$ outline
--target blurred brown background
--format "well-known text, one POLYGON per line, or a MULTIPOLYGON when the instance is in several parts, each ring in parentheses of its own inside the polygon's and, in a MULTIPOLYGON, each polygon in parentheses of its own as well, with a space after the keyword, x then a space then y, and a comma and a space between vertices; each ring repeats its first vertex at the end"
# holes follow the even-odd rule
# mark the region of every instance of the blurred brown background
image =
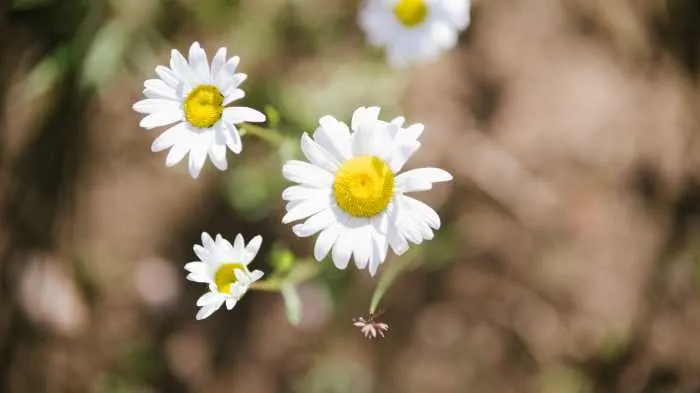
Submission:
POLYGON ((385 67, 381 52, 367 48, 355 22, 357 2, 338 0, 6 0, 0 3, 0 208, 0 392, 70 392, 121 393, 190 392, 311 393, 414 392, 449 393, 700 392, 700 154, 699 127, 700 3, 696 0, 482 0, 473 5, 472 24, 456 49, 437 62, 398 72, 385 67), (358 105, 382 105, 384 119, 400 114, 427 125, 423 148, 410 164, 440 166, 456 174, 454 182, 418 196, 439 210, 445 225, 436 238, 418 249, 419 267, 397 279, 382 303, 391 332, 384 340, 367 341, 350 321, 366 311, 375 282, 365 272, 325 270, 319 278, 299 288, 304 308, 301 324, 288 324, 280 295, 251 291, 232 313, 221 310, 208 320, 196 323, 194 302, 204 289, 184 280, 183 264, 195 258, 190 248, 202 232, 264 236, 263 249, 255 263, 268 272, 271 246, 290 247, 299 257, 309 257, 312 241, 295 238, 281 222, 281 162, 297 154, 295 138, 327 113, 346 120, 358 105), (222 174, 208 164, 198 182, 189 178, 184 165, 167 170, 163 154, 148 150, 158 131, 143 132, 131 107, 156 64, 167 62, 170 48, 186 49, 197 39, 211 55, 220 45, 242 56, 240 70, 249 74, 244 104, 261 109, 270 104, 281 112, 279 127, 293 141, 277 149, 250 137, 241 156, 229 156, 230 170, 222 174))

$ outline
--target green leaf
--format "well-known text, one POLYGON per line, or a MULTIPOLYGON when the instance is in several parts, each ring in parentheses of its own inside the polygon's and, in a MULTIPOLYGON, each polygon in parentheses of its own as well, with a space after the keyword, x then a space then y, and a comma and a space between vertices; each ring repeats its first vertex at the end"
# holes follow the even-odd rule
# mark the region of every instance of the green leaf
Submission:
POLYGON ((293 285, 285 283, 281 288, 281 292, 283 296, 285 304, 287 317, 290 323, 294 325, 298 325, 301 319, 302 307, 301 303, 300 298, 296 289, 293 285))

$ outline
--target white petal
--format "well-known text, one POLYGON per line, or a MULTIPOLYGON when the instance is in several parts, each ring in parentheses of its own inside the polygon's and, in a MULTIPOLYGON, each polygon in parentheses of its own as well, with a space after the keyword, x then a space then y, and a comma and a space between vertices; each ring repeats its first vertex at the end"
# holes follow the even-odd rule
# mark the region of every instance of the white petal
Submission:
POLYGON ((239 132, 235 126, 231 124, 226 124, 223 130, 225 135, 226 141, 227 146, 233 153, 238 154, 242 151, 242 143, 239 132))
POLYGON ((188 167, 190 175, 195 179, 198 177, 205 163, 209 146, 207 134, 200 134, 195 137, 194 140, 195 143, 190 152, 189 157, 188 167))
POLYGON ((400 146, 394 153, 389 162, 389 166, 394 173, 398 173, 402 169, 404 165, 411 156, 419 149, 421 145, 419 142, 412 141, 407 143, 400 146))
POLYGON ((185 264, 185 268, 189 273, 186 278, 191 281, 195 282, 204 283, 208 283, 211 281, 206 263, 196 261, 185 264))
POLYGON ((186 137, 186 133, 188 132, 188 126, 184 123, 178 123, 165 131, 158 136, 153 142, 150 149, 154 152, 162 151, 174 145, 184 137, 186 137))
POLYGON ((352 116, 351 126, 354 132, 358 132, 366 127, 371 129, 377 121, 381 108, 374 106, 376 107, 360 107, 355 110, 352 116))
POLYGON ((189 140, 191 139, 189 135, 185 135, 180 141, 176 142, 170 150, 166 158, 166 166, 171 167, 179 163, 187 154, 190 150, 191 146, 189 140))
POLYGON ((203 307, 198 311, 196 315, 196 319, 199 320, 205 319, 212 315, 215 311, 219 309, 223 303, 225 299, 225 298, 221 297, 220 303, 212 303, 207 305, 203 307))
POLYGON ((245 247, 244 239, 242 235, 240 233, 235 236, 233 247, 235 252, 239 252, 239 253, 243 251, 245 247))
POLYGON ((171 52, 170 67, 174 74, 176 78, 180 79, 180 81, 191 82, 191 71, 186 59, 184 57, 178 50, 174 49, 171 52))
MULTIPOLYGON (((405 216, 396 222, 401 234, 410 242, 416 244, 421 244, 424 239, 420 229, 412 219, 405 218, 405 216)), ((401 214, 409 214, 411 213, 404 212, 401 214)))
POLYGON ((216 244, 215 248, 217 253, 217 257, 221 260, 231 261, 236 259, 236 261, 240 260, 240 252, 236 252, 233 246, 228 240, 224 238, 219 234, 217 234, 216 244))
POLYGON ((167 83, 160 79, 152 79, 144 81, 144 95, 149 98, 157 98, 173 100, 179 101, 179 98, 176 93, 175 89, 168 85, 167 83))
POLYGON ((344 270, 347 266, 349 262, 353 249, 354 236, 353 235, 354 230, 346 228, 338 237, 332 249, 332 259, 335 266, 339 269, 344 270))
POLYGON ((168 125, 183 120, 183 114, 181 110, 176 106, 170 107, 164 107, 160 109, 156 112, 152 113, 141 120, 139 124, 142 128, 151 129, 157 127, 168 125))
POLYGON ((322 231, 316 240, 314 251, 314 256, 317 261, 321 261, 326 257, 336 241, 341 231, 342 226, 339 222, 322 231))
POLYGON ((352 138, 352 149, 354 156, 363 156, 373 154, 376 134, 375 129, 378 124, 378 115, 381 109, 377 107, 371 107, 369 108, 358 108, 353 115, 352 122, 352 127, 354 131, 352 138))
POLYGON ((208 275, 204 275, 197 273, 189 273, 186 277, 186 279, 193 282, 202 283, 210 283, 211 281, 210 277, 208 275))
POLYGON ((322 168, 332 173, 334 173, 339 167, 339 162, 335 157, 318 144, 306 133, 303 133, 301 140, 301 149, 305 156, 312 164, 322 168))
POLYGON ((210 75, 210 71, 205 51, 201 47, 198 42, 195 42, 190 46, 188 58, 190 67, 193 71, 194 75, 199 83, 211 83, 210 75))
POLYGON ((330 187, 332 184, 334 179, 331 173, 321 168, 305 162, 296 160, 290 160, 285 163, 283 167, 283 173, 284 177, 291 181, 314 187, 330 187))
POLYGON ((221 295, 220 293, 214 292, 208 292, 204 294, 196 301, 196 306, 200 307, 213 303, 215 303, 221 295))
POLYGON ((190 262, 184 265, 185 270, 189 272, 195 273, 202 272, 206 272, 206 267, 202 262, 198 261, 193 261, 195 262, 190 262))
POLYGON ((207 249, 206 248, 199 245, 194 245, 193 248, 194 253, 195 253, 200 260, 204 262, 210 259, 211 259, 211 252, 207 249))
POLYGON ((245 249, 243 260, 243 264, 247 265, 254 259, 258 252, 261 246, 262 242, 262 236, 258 235, 251 239, 245 249))
POLYGON ((448 50, 454 48, 456 45, 458 37, 458 32, 447 23, 433 23, 430 28, 430 35, 437 46, 444 50, 448 50))
POLYGON ((250 273, 250 279, 251 283, 257 281, 263 277, 263 272, 260 270, 255 270, 250 273))
POLYGON ((237 299, 234 297, 230 297, 226 299, 226 306, 227 310, 232 310, 235 306, 237 302, 237 299))
POLYGON ((177 89, 180 82, 179 80, 171 69, 161 65, 160 65, 155 68, 155 71, 161 80, 174 90, 177 89))
POLYGON ((282 199, 286 201, 290 201, 305 200, 310 198, 317 197, 324 194, 329 194, 329 190, 303 186, 301 185, 293 185, 286 188, 282 193, 282 199))
POLYGON ((225 65, 223 71, 224 74, 229 75, 234 75, 237 67, 240 61, 240 59, 238 56, 234 56, 228 60, 225 65))
POLYGON ((390 123, 398 127, 399 129, 402 128, 405 122, 405 118, 401 116, 395 117, 397 118, 392 119, 390 123))
POLYGON ((234 274, 236 278, 237 282, 241 283, 242 284, 248 284, 249 280, 249 278, 246 274, 242 269, 234 269, 234 274))
POLYGON ((220 47, 217 51, 215 55, 212 60, 211 69, 211 78, 215 85, 219 86, 219 73, 222 71, 226 61, 226 57, 227 49, 224 47, 220 47))
POLYGON ((267 119, 264 114, 254 109, 247 107, 230 107, 224 109, 223 115, 225 120, 235 124, 243 122, 263 122, 267 119))
POLYGON ((237 86, 241 84, 246 80, 247 80, 247 74, 243 73, 235 73, 231 79, 233 84, 237 86))
POLYGON ((201 237, 202 245, 206 248, 211 250, 211 249, 215 248, 215 242, 213 238, 206 232, 202 232, 201 237))
POLYGON ((361 270, 366 267, 371 257, 372 249, 371 230, 371 226, 355 229, 355 241, 353 253, 354 261, 357 268, 361 270))
POLYGON ((330 195, 325 197, 320 197, 306 200, 289 210, 282 219, 282 223, 287 224, 294 221, 306 218, 319 212, 322 210, 329 208, 331 202, 330 199, 330 195))
POLYGON ((326 228, 338 221, 332 209, 324 209, 312 216, 303 223, 293 226, 292 231, 299 237, 309 237, 326 228))
POLYGON ((389 214, 385 211, 376 215, 371 218, 371 222, 374 227, 377 231, 377 232, 385 234, 388 230, 389 224, 389 214))
POLYGON ((400 234, 397 228, 390 230, 388 234, 388 238, 389 244, 396 255, 403 255, 407 251, 409 247, 408 243, 404 237, 400 234))
POLYGON ((371 276, 375 276, 380 264, 376 259, 372 259, 369 263, 368 270, 371 276))
POLYGON ((432 183, 450 181, 454 178, 447 172, 438 168, 418 168, 401 173, 395 178, 397 191, 402 192, 409 192, 429 190, 432 189, 432 183))
POLYGON ((231 87, 230 87, 223 92, 225 97, 223 103, 224 106, 228 105, 237 100, 241 99, 245 97, 245 92, 241 89, 240 89, 234 86, 236 85, 231 85, 231 87))
POLYGON ((340 162, 344 161, 352 157, 351 140, 351 136, 348 127, 343 123, 337 121, 333 116, 324 116, 319 121, 320 127, 317 128, 313 136, 316 142, 334 156, 340 162))
POLYGON ((419 123, 415 123, 403 130, 402 135, 403 138, 414 140, 418 140, 422 134, 425 128, 423 124, 419 123))
POLYGON ((351 127, 353 131, 357 131, 360 127, 363 122, 364 118, 364 113, 366 109, 365 107, 358 107, 353 113, 351 120, 351 127))
POLYGON ((208 154, 211 161, 218 170, 224 171, 227 169, 226 148, 226 144, 213 144, 209 147, 208 154))
POLYGON ((438 230, 441 225, 441 221, 439 215, 429 206, 421 201, 415 199, 407 196, 403 196, 402 198, 405 204, 413 211, 415 215, 419 216, 421 220, 428 224, 432 229, 438 230))
POLYGON ((376 232, 372 234, 372 253, 371 258, 369 262, 369 271, 372 276, 375 274, 378 268, 386 259, 387 254, 389 245, 387 237, 385 235, 377 234, 376 232))

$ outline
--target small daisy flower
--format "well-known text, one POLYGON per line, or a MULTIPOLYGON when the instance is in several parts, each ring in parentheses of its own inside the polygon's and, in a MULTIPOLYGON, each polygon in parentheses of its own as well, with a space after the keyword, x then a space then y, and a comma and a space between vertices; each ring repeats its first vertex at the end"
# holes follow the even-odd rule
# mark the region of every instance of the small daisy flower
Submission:
POLYGON ((169 67, 158 65, 155 70, 158 78, 145 81, 143 94, 147 97, 133 104, 134 111, 148 115, 140 121, 140 126, 146 129, 170 125, 151 145, 151 150, 155 152, 170 149, 166 159, 166 166, 171 167, 182 161, 189 153, 189 171, 192 178, 197 178, 208 156, 216 168, 223 171, 227 169, 226 147, 236 154, 242 151, 242 141, 236 125, 243 122, 265 122, 265 115, 254 109, 246 107, 228 106, 234 101, 244 97, 245 93, 238 86, 247 78, 246 74, 235 72, 240 59, 236 56, 228 59, 226 48, 220 48, 216 53, 210 65, 205 52, 196 41, 190 47, 187 60, 178 50, 172 50, 169 67))
POLYGON ((389 330, 389 325, 385 323, 376 321, 374 316, 370 315, 367 319, 360 317, 353 319, 353 326, 360 328, 361 331, 365 338, 371 339, 376 338, 378 333, 382 338, 385 336, 385 332, 389 330))
POLYGON ((352 256, 358 269, 368 268, 371 275, 375 274, 379 266, 386 258, 389 246, 399 256, 409 248, 409 243, 420 244, 424 240, 433 238, 433 231, 440 228, 440 218, 434 210, 424 203, 404 194, 432 189, 432 183, 449 181, 453 177, 443 169, 423 168, 401 172, 405 163, 420 146, 418 140, 424 128, 422 124, 415 124, 403 129, 404 118, 399 117, 388 123, 378 119, 380 107, 359 108, 353 113, 350 131, 347 125, 330 116, 323 117, 312 138, 305 132, 301 139, 301 148, 308 161, 289 160, 283 167, 283 174, 288 180, 298 183, 285 189, 281 197, 287 202, 283 224, 305 219, 301 224, 294 225, 292 229, 298 237, 308 237, 319 233, 314 250, 314 257, 320 262, 330 253, 335 267, 345 270, 352 256))
POLYGON ((370 44, 375 46, 384 47, 389 61, 393 66, 402 67, 414 62, 432 60, 442 53, 456 47, 460 31, 466 29, 470 21, 470 0, 365 0, 358 16, 358 23, 364 31, 370 44))
POLYGON ((245 294, 252 284, 263 276, 263 272, 259 270, 249 271, 248 266, 255 257, 262 243, 262 236, 256 236, 246 246, 241 233, 236 236, 233 245, 217 233, 215 241, 208 233, 201 233, 202 245, 194 245, 193 249, 199 260, 185 264, 185 268, 189 273, 186 278, 191 281, 208 284, 210 290, 197 300, 196 305, 201 307, 196 316, 197 320, 206 319, 225 303, 228 310, 232 309, 245 294))

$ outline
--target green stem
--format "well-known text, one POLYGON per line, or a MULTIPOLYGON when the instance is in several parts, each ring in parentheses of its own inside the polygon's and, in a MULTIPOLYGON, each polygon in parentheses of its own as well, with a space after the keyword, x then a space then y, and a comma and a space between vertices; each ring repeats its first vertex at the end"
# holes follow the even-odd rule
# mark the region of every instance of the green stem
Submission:
POLYGON ((244 136, 246 134, 254 135, 274 145, 282 145, 286 138, 277 130, 264 128, 253 124, 246 123, 241 126, 241 136, 244 136))
POLYGON ((258 290, 272 292, 281 292, 282 281, 276 280, 267 280, 265 281, 259 281, 252 284, 250 288, 254 290, 258 290))
POLYGON ((284 285, 297 285, 307 281, 315 277, 321 270, 319 264, 311 262, 303 262, 297 264, 294 270, 283 277, 275 276, 271 277, 266 280, 253 283, 250 288, 254 290, 257 290, 273 292, 281 292, 284 285))
POLYGON ((376 287, 372 296, 369 310, 370 316, 376 312, 382 298, 388 289, 398 276, 409 267, 411 266, 416 259, 416 254, 410 252, 394 260, 393 263, 386 264, 386 268, 383 272, 376 287))

